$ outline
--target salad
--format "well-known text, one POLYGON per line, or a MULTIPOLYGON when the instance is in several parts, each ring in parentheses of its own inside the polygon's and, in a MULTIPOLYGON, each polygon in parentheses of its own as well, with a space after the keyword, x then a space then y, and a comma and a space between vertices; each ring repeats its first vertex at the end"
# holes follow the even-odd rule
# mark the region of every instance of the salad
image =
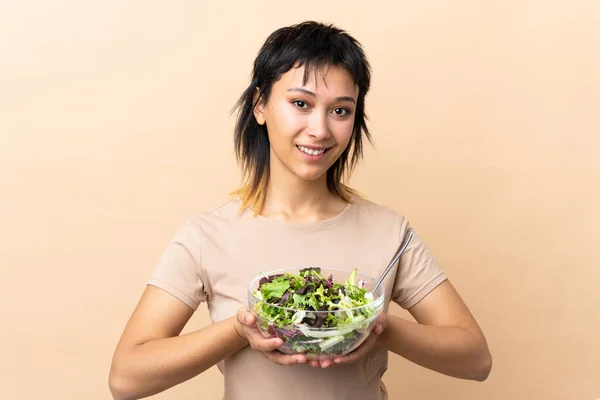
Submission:
POLYGON ((345 354, 360 344, 368 334, 380 307, 374 303, 374 294, 365 289, 366 281, 357 279, 357 269, 353 270, 345 282, 334 282, 332 275, 323 276, 319 267, 311 267, 300 270, 298 274, 285 273, 268 276, 264 274, 253 294, 259 301, 254 302, 254 310, 259 318, 259 328, 266 334, 284 339, 284 346, 280 351, 287 353, 332 354, 345 354))

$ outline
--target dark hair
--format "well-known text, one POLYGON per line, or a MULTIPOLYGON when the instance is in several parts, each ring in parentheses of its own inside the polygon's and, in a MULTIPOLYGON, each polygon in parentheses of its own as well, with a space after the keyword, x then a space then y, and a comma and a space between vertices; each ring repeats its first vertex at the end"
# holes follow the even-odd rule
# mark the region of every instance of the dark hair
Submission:
POLYGON ((369 89, 371 76, 370 66, 360 43, 344 31, 334 26, 311 21, 306 22, 278 29, 267 38, 254 61, 251 82, 236 104, 238 115, 235 128, 234 139, 236 158, 242 167, 245 183, 236 193, 242 197, 242 207, 251 204, 257 214, 262 207, 269 176, 270 146, 266 126, 258 124, 254 116, 254 108, 261 97, 266 102, 269 97, 273 84, 285 73, 292 68, 304 66, 304 84, 310 71, 323 67, 338 66, 345 68, 352 77, 359 90, 356 106, 353 132, 349 145, 327 172, 327 186, 330 191, 349 201, 355 191, 341 182, 363 156, 363 135, 371 142, 371 137, 366 124, 365 97, 369 89), (255 97, 257 87, 261 92, 255 97))

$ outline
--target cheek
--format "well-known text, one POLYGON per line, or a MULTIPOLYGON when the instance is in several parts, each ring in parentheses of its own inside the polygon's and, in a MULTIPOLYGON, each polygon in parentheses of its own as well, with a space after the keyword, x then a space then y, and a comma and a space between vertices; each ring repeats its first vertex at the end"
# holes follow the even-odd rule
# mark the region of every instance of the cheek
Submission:
POLYGON ((354 120, 347 120, 349 121, 337 122, 332 129, 332 133, 335 138, 337 143, 343 147, 346 147, 349 142, 350 142, 354 125, 354 120))
POLYGON ((292 137, 302 128, 302 120, 294 110, 290 107, 281 106, 283 107, 275 107, 271 108, 269 113, 271 117, 267 121, 269 128, 270 135, 281 137, 292 137))

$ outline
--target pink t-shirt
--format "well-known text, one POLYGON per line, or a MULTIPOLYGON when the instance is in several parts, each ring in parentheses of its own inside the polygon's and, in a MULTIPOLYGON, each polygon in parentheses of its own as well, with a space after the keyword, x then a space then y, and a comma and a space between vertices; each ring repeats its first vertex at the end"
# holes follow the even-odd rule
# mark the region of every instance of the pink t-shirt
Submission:
MULTIPOLYGON (((240 202, 234 198, 209 212, 199 214, 187 220, 173 238, 160 259, 148 283, 168 292, 195 310, 202 303, 207 303, 211 318, 215 322, 234 316, 239 308, 248 304, 248 283, 262 271, 311 266, 352 270, 357 267, 359 272, 374 277, 379 277, 399 245, 408 226, 408 221, 401 215, 388 208, 366 200, 356 199, 339 214, 332 218, 316 222, 293 224, 260 216, 254 217, 250 211, 239 212, 240 202)), ((307 365, 281 366, 266 359, 248 346, 217 365, 224 376, 224 400, 269 400, 273 399, 302 400, 309 398, 315 400, 368 400, 388 399, 382 379, 387 368, 388 350, 377 346, 364 358, 356 363, 327 369, 314 368, 307 365)), ((447 278, 422 240, 415 234, 399 263, 388 275, 383 284, 386 291, 386 311, 390 300, 405 308, 410 308, 447 278)))

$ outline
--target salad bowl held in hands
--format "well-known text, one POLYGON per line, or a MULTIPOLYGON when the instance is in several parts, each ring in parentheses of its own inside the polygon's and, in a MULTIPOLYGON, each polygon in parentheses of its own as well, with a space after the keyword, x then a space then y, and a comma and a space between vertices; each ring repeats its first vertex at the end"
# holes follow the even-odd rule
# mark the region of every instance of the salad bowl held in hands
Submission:
POLYGON ((265 337, 280 337, 284 343, 278 350, 285 354, 302 354, 309 360, 317 360, 330 359, 348 354, 357 348, 367 339, 384 307, 384 288, 382 284, 372 293, 376 282, 374 278, 358 273, 357 269, 352 270, 330 269, 315 267, 309 267, 302 269, 284 269, 261 274, 251 281, 248 288, 249 307, 256 317, 257 326, 265 337))

